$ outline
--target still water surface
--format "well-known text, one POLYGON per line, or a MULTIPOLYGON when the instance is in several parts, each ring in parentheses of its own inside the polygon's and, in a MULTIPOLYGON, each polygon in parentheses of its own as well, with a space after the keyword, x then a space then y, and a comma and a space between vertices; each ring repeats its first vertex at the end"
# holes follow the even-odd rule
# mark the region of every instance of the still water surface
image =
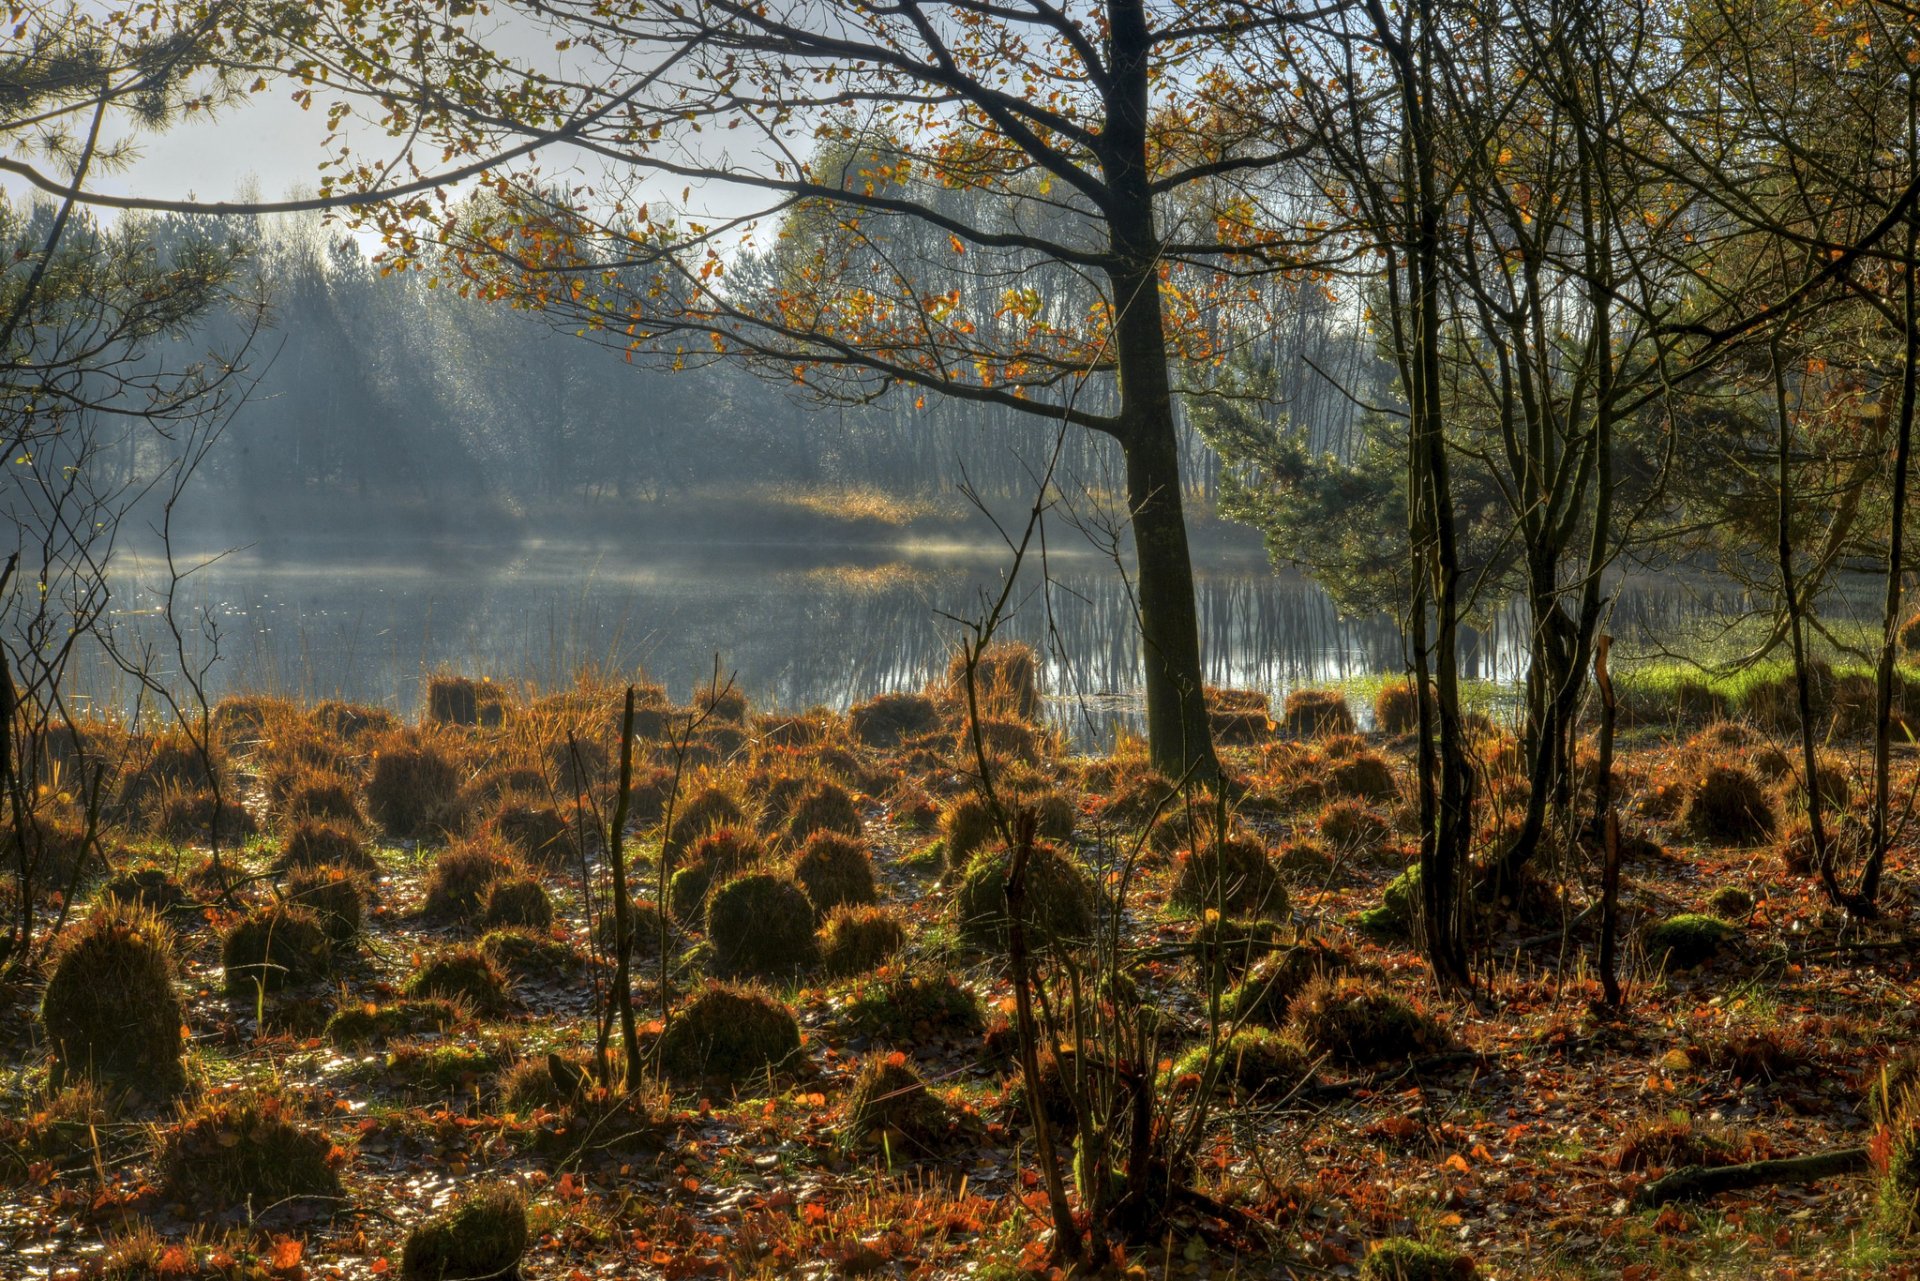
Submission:
MULTIPOLYGON (((845 706, 878 692, 921 688, 935 675, 1002 580, 1010 556, 987 548, 670 547, 642 553, 534 543, 509 549, 436 547, 391 560, 344 554, 288 559, 252 553, 231 554, 193 574, 183 600, 218 624, 220 659, 211 672, 214 691, 272 691, 305 698, 342 697, 414 713, 424 674, 443 667, 557 687, 584 666, 645 672, 681 700, 711 675, 715 660, 762 707, 845 706)), ((1341 618, 1322 589, 1298 575, 1278 573, 1256 555, 1214 552, 1197 555, 1197 599, 1206 676, 1214 684, 1263 689, 1278 697, 1300 686, 1404 671, 1401 634, 1390 617, 1341 618)), ((1055 554, 1022 570, 1003 636, 1031 642, 1046 655, 1046 677, 1059 718, 1093 744, 1139 714, 1139 654, 1129 583, 1112 562, 1091 553, 1055 554)), ((1661 582, 1623 588, 1610 627, 1621 636, 1678 631, 1696 618, 1744 609, 1739 593, 1661 582)), ((1465 639, 1464 674, 1509 684, 1522 672, 1519 615, 1510 609, 1465 639)), ((132 562, 115 583, 124 624, 136 627, 154 603, 155 566, 132 562)), ((97 697, 123 697, 125 688, 96 675, 97 697)))

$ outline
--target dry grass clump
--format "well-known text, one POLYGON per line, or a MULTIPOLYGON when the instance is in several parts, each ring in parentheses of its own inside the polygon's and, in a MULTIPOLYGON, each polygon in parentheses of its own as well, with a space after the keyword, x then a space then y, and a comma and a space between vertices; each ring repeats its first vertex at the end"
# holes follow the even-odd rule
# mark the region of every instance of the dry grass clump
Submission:
MULTIPOLYGON (((1049 844, 1036 842, 1026 865, 1026 927, 1030 943, 1071 945, 1089 938, 1093 927, 1093 894, 1085 876, 1073 862, 1049 844)), ((1011 854, 1003 847, 978 853, 968 865, 956 897, 956 914, 962 936, 972 945, 1000 952, 1006 947, 1009 910, 1004 886, 1011 854)))
POLYGON ((1625 1172, 1728 1164, 1734 1157, 1731 1145, 1714 1133, 1696 1127, 1691 1120, 1665 1116, 1635 1122, 1628 1126, 1611 1159, 1614 1167, 1625 1172))
POLYGON ((210 751, 203 753, 184 730, 171 729, 155 735, 130 739, 115 790, 122 813, 138 814, 167 794, 211 790, 215 771, 227 778, 225 755, 216 744, 209 744, 210 751))
POLYGON ((1336 797, 1351 797, 1377 803, 1391 803, 1399 798, 1399 790, 1388 762, 1376 753, 1360 752, 1330 762, 1319 772, 1325 794, 1336 797))
POLYGON ((1437 1245, 1422 1242, 1406 1237, 1390 1237, 1374 1243, 1363 1261, 1359 1274, 1361 1281, 1471 1281, 1477 1274, 1473 1261, 1467 1256, 1437 1245))
POLYGON ((733 687, 717 688, 703 687, 696 692, 693 705, 696 711, 706 714, 710 723, 714 722, 736 725, 742 724, 748 719, 749 703, 744 693, 733 687))
POLYGON ((400 1273, 403 1281, 491 1281, 496 1278, 509 1280, 519 1275, 518 1265, 531 1239, 524 1197, 516 1190, 503 1184, 488 1184, 465 1193, 451 1210, 416 1226, 408 1233, 403 1247, 400 1273))
POLYGON ((306 718, 311 725, 350 744, 356 743, 362 739, 390 733, 403 727, 400 718, 385 708, 336 700, 323 700, 309 709, 306 718))
POLYGON ((513 796, 503 798, 483 828, 515 850, 518 855, 536 865, 551 868, 574 864, 576 853, 568 820, 560 811, 552 806, 513 796))
POLYGON ((1353 979, 1324 977, 1309 982, 1294 999, 1289 1012, 1289 1024, 1309 1049, 1347 1067, 1363 1067, 1395 1062, 1452 1049, 1456 1043, 1445 1027, 1401 997, 1353 979))
POLYGON ((363 926, 368 887, 359 875, 346 868, 321 865, 295 869, 287 874, 285 885, 286 902, 310 911, 315 915, 333 946, 339 948, 349 945, 360 936, 363 926))
POLYGON ((324 866, 338 866, 366 875, 378 874, 379 865, 356 830, 312 819, 302 819, 286 833, 276 866, 283 871, 324 866))
POLYGON ((446 948, 432 955, 409 977, 404 990, 409 998, 437 998, 462 1004, 479 1013, 492 1015, 504 1012, 512 1005, 507 979, 490 958, 476 946, 464 944, 446 948))
POLYGON ((928 1148, 943 1138, 951 1127, 950 1115, 941 1100, 928 1091, 924 1080, 902 1053, 870 1056, 863 1064, 847 1095, 842 1132, 848 1139, 856 1142, 885 1135, 890 1152, 901 1142, 911 1147, 928 1148))
POLYGON ((174 986, 176 971, 171 935, 159 917, 148 909, 110 898, 56 940, 52 973, 41 1003, 41 1020, 54 1055, 49 1078, 56 1090, 69 1080, 93 1080, 159 1094, 172 1094, 183 1085, 182 1052, 183 1010, 174 986))
POLYGON ((1316 738, 1339 734, 1351 734, 1356 730, 1355 722, 1344 695, 1339 690, 1319 689, 1296 689, 1288 694, 1285 701, 1282 726, 1288 734, 1297 738, 1316 738))
POLYGON ((1354 974, 1356 966, 1350 954, 1318 940, 1312 940, 1265 955, 1253 964, 1240 982, 1222 995, 1221 1015, 1224 1020, 1279 1026, 1288 1020, 1294 1000, 1315 981, 1354 974))
POLYGON ((324 1038, 333 1045, 344 1048, 354 1048, 427 1033, 448 1031, 462 1022, 461 1010, 450 1001, 436 998, 403 999, 384 1004, 366 1002, 342 1007, 329 1018, 323 1031, 324 1038))
POLYGON ((429 678, 426 691, 424 717, 428 722, 455 726, 495 728, 504 722, 511 699, 508 691, 488 678, 474 678, 448 673, 438 673, 429 678))
POLYGON ((675 870, 669 884, 669 909, 677 919, 692 922, 702 918, 709 893, 715 885, 733 876, 755 868, 765 860, 767 853, 764 846, 749 832, 725 825, 708 831, 686 853, 684 865, 675 870))
POLYGON ((246 1203, 261 1211, 295 1202, 301 1211, 331 1213, 344 1198, 339 1173, 347 1155, 322 1131, 299 1124, 291 1107, 277 1096, 245 1093, 211 1098, 161 1132, 155 1161, 161 1184, 171 1198, 193 1207, 222 1210, 246 1203))
MULTIPOLYGON (((670 917, 664 918, 657 904, 650 899, 636 898, 629 905, 630 944, 633 956, 646 957, 658 956, 663 923, 667 926, 667 945, 670 949, 680 945, 680 936, 670 917)), ((599 912, 594 929, 594 942, 599 951, 610 960, 617 959, 617 916, 610 902, 607 907, 599 912)))
POLYGON ((846 1009, 847 1024, 862 1035, 895 1042, 924 1041, 937 1036, 960 1041, 980 1035, 985 1026, 978 997, 964 984, 944 968, 923 972, 890 975, 880 984, 864 987, 846 1009))
POLYGON ((339 773, 324 769, 306 768, 293 775, 286 786, 283 798, 275 808, 280 817, 296 821, 310 819, 357 827, 366 821, 360 805, 358 787, 354 781, 339 773))
POLYGON ((1709 767, 1693 786, 1683 813, 1687 829, 1698 839, 1718 845, 1749 846, 1764 843, 1774 832, 1777 822, 1772 802, 1764 786, 1751 772, 1737 765, 1722 764, 1709 767))
POLYGON ((1252 836, 1234 835, 1202 845, 1199 849, 1183 849, 1176 857, 1170 900, 1175 906, 1194 912, 1212 910, 1231 915, 1286 915, 1287 894, 1269 860, 1265 846, 1252 836))
POLYGON ((706 931, 713 950, 713 970, 724 977, 788 977, 817 965, 818 954, 814 933, 814 909, 803 889, 792 878, 768 873, 746 873, 726 882, 710 894, 706 907, 706 931))
POLYGON ((503 973, 515 980, 552 980, 579 969, 583 962, 582 954, 570 944, 533 929, 524 927, 495 928, 479 939, 478 948, 503 973))
POLYGON ((332 941, 318 914, 288 901, 250 912, 228 931, 221 944, 225 987, 232 993, 251 996, 258 990, 273 991, 314 982, 324 976, 330 969, 332 941))
MULTIPOLYGON (((1417 730, 1421 703, 1410 680, 1384 685, 1375 696, 1373 707, 1376 730, 1396 736, 1417 730)), ((1426 695, 1430 714, 1433 714, 1434 691, 1429 684, 1426 695)))
MULTIPOLYGON (((1043 701, 1039 683, 1039 659, 1033 648, 1022 643, 1006 642, 989 646, 978 655, 974 675, 976 705, 981 715, 1030 722, 1038 721, 1042 713, 1043 701)), ((947 698, 963 713, 967 707, 965 656, 957 652, 949 662, 944 689, 947 698)))
POLYGON ((1321 840, 1338 850, 1374 850, 1383 845, 1391 836, 1391 827, 1385 819, 1361 801, 1348 799, 1329 802, 1315 817, 1315 828, 1321 840))
POLYGON ((475 838, 450 847, 439 854, 428 876, 422 914, 439 920, 470 921, 478 919, 484 909, 487 891, 495 881, 524 876, 524 870, 507 848, 498 842, 484 838, 475 838))
POLYGON ((872 747, 887 749, 899 746, 903 741, 931 733, 939 728, 941 718, 938 706, 933 698, 925 694, 892 693, 880 695, 851 709, 848 715, 849 729, 855 739, 872 747))
POLYGON ((830 910, 816 936, 822 967, 829 976, 846 977, 877 968, 906 945, 906 932, 897 914, 888 908, 844 905, 830 910))
POLYGON ((550 929, 554 918, 552 903, 545 888, 538 880, 523 876, 508 876, 495 879, 487 886, 480 918, 481 928, 519 927, 540 930, 550 929))
POLYGON ((185 889, 171 873, 162 867, 149 866, 131 869, 102 886, 100 892, 101 902, 114 901, 163 915, 183 906, 188 898, 185 889))
POLYGON ((795 845, 803 844, 816 833, 833 832, 856 838, 864 835, 864 826, 858 808, 847 791, 835 783, 822 779, 812 783, 794 798, 788 811, 786 823, 788 840, 795 845))
POLYGON ((818 912, 824 914, 841 905, 873 904, 878 900, 872 859, 863 841, 835 831, 818 831, 810 838, 792 864, 792 873, 818 912))
POLYGON ((373 819, 391 835, 404 839, 432 839, 459 828, 462 770, 454 753, 436 739, 418 732, 404 732, 379 738, 373 750, 365 792, 368 809, 373 819))
POLYGON ((178 842, 205 842, 215 840, 224 845, 236 844, 258 832, 258 825, 252 814, 232 795, 218 796, 211 790, 198 789, 189 791, 165 791, 158 802, 153 823, 154 829, 168 840, 178 842))
POLYGON ((739 802, 727 791, 719 786, 709 785, 691 794, 683 804, 676 807, 672 822, 672 830, 666 842, 669 853, 676 854, 715 828, 740 826, 745 820, 745 815, 739 802))
MULTIPOLYGON (((1248 1098, 1268 1091, 1282 1093, 1299 1085, 1312 1074, 1313 1056, 1295 1039, 1265 1027, 1244 1027, 1234 1030, 1227 1040, 1214 1048, 1219 1084, 1231 1086, 1235 1094, 1248 1098)), ((1175 1081, 1196 1081, 1207 1070, 1210 1048, 1202 1044, 1181 1057, 1172 1068, 1175 1081)))
POLYGON ((671 1079, 685 1084, 713 1081, 736 1087, 776 1072, 801 1055, 801 1038, 797 1022, 786 1004, 757 988, 712 983, 684 1004, 657 1041, 661 1070, 671 1079))
POLYGON ((1232 745, 1258 744, 1270 737, 1274 728, 1269 697, 1262 691, 1219 688, 1209 688, 1206 692, 1210 732, 1217 743, 1232 745))
POLYGON ((947 866, 954 868, 964 868, 976 852, 993 844, 999 837, 992 810, 984 798, 976 793, 969 793, 953 801, 942 813, 940 822, 947 866))

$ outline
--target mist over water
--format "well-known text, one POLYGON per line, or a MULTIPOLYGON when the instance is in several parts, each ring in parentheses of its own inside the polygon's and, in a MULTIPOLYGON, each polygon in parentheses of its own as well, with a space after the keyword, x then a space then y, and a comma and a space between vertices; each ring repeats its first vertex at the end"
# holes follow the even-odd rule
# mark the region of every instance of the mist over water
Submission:
MULTIPOLYGON (((718 668, 762 708, 844 707, 882 692, 919 689, 944 670, 970 619, 982 616, 1011 559, 1004 548, 981 546, 863 548, 775 545, 664 545, 628 550, 538 540, 513 547, 381 544, 383 555, 331 551, 289 559, 242 551, 212 561, 186 579, 177 613, 193 624, 202 615, 215 623, 219 657, 209 670, 209 694, 268 691, 304 699, 337 697, 416 714, 424 676, 442 668, 556 689, 584 669, 645 674, 683 701, 718 668)), ((1341 618, 1319 586, 1242 552, 1201 552, 1196 558, 1197 601, 1206 674, 1212 684, 1261 689, 1280 699, 1293 687, 1400 673, 1405 663, 1401 635, 1391 617, 1341 618)), ((1001 636, 1030 642, 1044 654, 1055 716, 1083 746, 1101 747, 1118 724, 1137 724, 1141 711, 1139 644, 1128 581, 1112 562, 1089 551, 1052 551, 1044 575, 1036 558, 1023 568, 1001 636)), ((1670 580, 1623 590, 1614 618, 1615 632, 1655 634, 1741 607, 1722 593, 1686 590, 1670 580)), ((1516 609, 1465 637, 1463 676, 1509 685, 1522 673, 1524 636, 1516 609)), ((129 557, 114 578, 122 625, 151 627, 165 567, 129 557)), ((91 697, 126 711, 132 683, 96 667, 87 683, 91 697)), ((193 662, 212 652, 207 641, 195 641, 193 662)))

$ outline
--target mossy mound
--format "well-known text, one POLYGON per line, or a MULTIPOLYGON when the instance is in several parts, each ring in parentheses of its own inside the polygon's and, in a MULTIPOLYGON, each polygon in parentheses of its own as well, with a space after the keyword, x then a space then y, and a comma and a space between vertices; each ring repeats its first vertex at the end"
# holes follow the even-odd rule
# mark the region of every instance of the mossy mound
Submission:
POLYGON ((1390 766, 1384 758, 1372 752, 1363 752, 1331 762, 1320 772, 1320 780, 1327 796, 1351 797, 1377 803, 1391 803, 1399 798, 1399 790, 1390 766))
POLYGON ((921 1041, 939 1036, 962 1040, 980 1035, 985 1026, 978 997, 952 973, 937 969, 929 972, 892 976, 881 983, 864 987, 846 1009, 847 1025, 864 1036, 898 1042, 921 1041))
POLYGON ((1336 849, 1349 850, 1373 850, 1384 844, 1391 834, 1391 826, 1386 820, 1360 800, 1350 798, 1328 802, 1315 817, 1315 828, 1321 840, 1336 849))
POLYGON ((874 906, 843 905, 830 911, 816 936, 822 969, 830 976, 843 977, 864 973, 879 966, 900 950, 906 944, 906 932, 897 914, 888 909, 874 906))
MULTIPOLYGON (((1026 863, 1026 909, 1024 923, 1030 946, 1055 945, 1070 946, 1090 938, 1093 927, 1093 894, 1086 878, 1076 865, 1050 845, 1036 842, 1026 863)), ((1010 916, 1006 894, 1006 878, 1011 855, 1003 848, 981 852, 969 863, 956 897, 957 921, 963 937, 974 946, 999 951, 1006 949, 1010 916)))
POLYGON ((482 1014, 496 1014, 508 1008, 511 1002, 506 978, 490 958, 476 946, 460 945, 432 954, 409 978, 404 989, 407 996, 414 998, 435 997, 463 1003, 469 1008, 482 1014))
POLYGON ((1764 843, 1772 836, 1777 822, 1772 801, 1763 785, 1751 772, 1737 765, 1717 765, 1707 768, 1690 791, 1682 818, 1687 828, 1697 839, 1718 845, 1749 846, 1764 843))
POLYGON ((852 1084, 845 1103, 842 1133, 848 1140, 856 1142, 884 1137, 891 1155, 899 1156, 896 1143, 927 1149, 945 1136, 950 1127, 949 1110, 928 1090, 924 1080, 901 1053, 868 1057, 852 1084))
POLYGON ((296 821, 307 820, 357 826, 366 820, 360 809, 358 790, 353 780, 328 770, 308 770, 297 774, 291 781, 278 810, 285 818, 296 821))
MULTIPOLYGON (((636 957, 653 957, 659 955, 662 934, 663 914, 651 899, 635 899, 629 905, 632 955, 636 957)), ((596 918, 594 934, 595 947, 610 960, 617 960, 616 947, 617 918, 610 903, 596 918)), ((670 950, 680 944, 680 936, 670 918, 665 918, 667 946, 670 950)))
POLYGON ((509 876, 493 880, 487 887, 480 919, 483 928, 519 927, 543 931, 550 927, 554 918, 552 903, 544 886, 538 881, 529 877, 509 876))
POLYGON ((399 1000, 383 1005, 370 1002, 346 1006, 336 1011, 327 1021, 322 1035, 330 1044, 347 1049, 430 1032, 444 1032, 460 1023, 460 1012, 450 1001, 436 998, 399 1000))
POLYGON ((100 895, 103 904, 110 900, 164 915, 182 907, 187 901, 187 891, 172 874, 160 867, 146 867, 132 870, 110 881, 101 888, 100 895))
POLYGON ((1355 969, 1351 956, 1316 939, 1268 955, 1256 962, 1239 983, 1222 995, 1220 1016, 1228 1021, 1280 1026, 1288 1020, 1294 1000, 1317 980, 1346 975, 1355 969))
POLYGON ((1367 1067, 1449 1050, 1456 1044, 1444 1025, 1398 996, 1352 979, 1322 978, 1310 982, 1291 1003, 1289 1023, 1307 1049, 1347 1067, 1367 1067))
POLYGON ((1655 965, 1671 969, 1685 969, 1697 966, 1713 958, 1737 936, 1739 930, 1727 921, 1712 915, 1697 913, 1683 913, 1655 923, 1644 932, 1643 941, 1648 960, 1655 965))
POLYGON ((1708 908, 1713 915, 1728 921, 1741 921, 1750 916, 1754 908, 1753 895, 1743 888, 1735 885, 1727 885, 1719 888, 1708 899, 1708 908))
POLYGON ((383 739, 373 752, 365 792, 370 817, 393 836, 404 839, 435 839, 458 826, 462 776, 454 754, 424 735, 400 733, 383 739))
POLYGON ((314 982, 329 972, 332 956, 332 940, 320 917, 312 910, 290 903, 280 903, 249 913, 226 933, 222 945, 222 962, 227 992, 250 997, 260 990, 273 991, 314 982))
POLYGON ((525 928, 493 929, 481 938, 477 947, 501 972, 515 980, 552 980, 579 969, 584 960, 579 951, 568 943, 525 928))
POLYGON ((1283 946, 1287 930, 1280 922, 1264 919, 1244 919, 1208 914, 1196 928, 1188 941, 1201 986, 1209 991, 1235 980, 1263 958, 1283 946))
POLYGON ((524 1199, 518 1191, 498 1183, 468 1191, 449 1212, 418 1225, 408 1233, 403 1247, 400 1274, 404 1281, 481 1281, 494 1278, 511 1281, 519 1276, 519 1263, 529 1245, 530 1231, 524 1199))
POLYGON ((295 870, 287 874, 285 882, 285 901, 314 913, 330 942, 336 949, 349 947, 362 933, 368 889, 364 880, 349 870, 338 867, 317 866, 295 870))
POLYGON ((324 1131, 302 1125, 286 1102, 273 1095, 237 1094, 209 1100, 161 1132, 155 1162, 161 1184, 170 1198, 190 1206, 219 1211, 246 1203, 257 1212, 284 1207, 308 1213, 336 1211, 344 1199, 338 1170, 345 1157, 324 1131))
POLYGON ((727 882, 709 896, 706 911, 706 931, 712 948, 715 973, 729 977, 787 977, 815 966, 819 960, 814 934, 814 909, 802 887, 791 878, 767 873, 746 873, 727 882))
POLYGON ((420 1044, 403 1044, 392 1049, 385 1058, 381 1075, 384 1083, 418 1095, 447 1097, 456 1094, 471 1097, 484 1081, 491 1079, 506 1061, 508 1050, 499 1046, 429 1042, 420 1044))
POLYGON ((277 865, 281 870, 327 866, 340 867, 369 876, 378 874, 378 864, 357 831, 349 827, 312 819, 304 819, 295 823, 286 833, 277 865))
POLYGON ((217 796, 212 790, 198 789, 190 791, 167 791, 158 802, 152 826, 159 834, 174 842, 217 842, 224 845, 237 844, 256 834, 259 827, 252 814, 231 795, 217 796))
MULTIPOLYGON (((1242 1027, 1217 1048, 1218 1084, 1231 1086, 1239 1095, 1250 1096, 1266 1092, 1285 1093, 1311 1076, 1313 1056, 1296 1040, 1264 1027, 1242 1027)), ((1208 1067, 1209 1047, 1199 1045, 1178 1059, 1173 1070, 1176 1081, 1203 1077, 1208 1067)))
POLYGON ((984 798, 971 792, 952 802, 941 815, 940 824, 948 867, 963 869, 977 852, 994 844, 1000 838, 992 810, 984 798))
POLYGON ((709 786, 697 791, 674 809, 671 831, 666 842, 669 851, 676 855, 714 829, 722 827, 739 827, 745 816, 739 803, 730 793, 718 787, 709 786))
POLYGON ((684 864, 676 869, 669 883, 669 909, 678 920, 695 924, 703 919, 708 895, 715 886, 734 876, 756 869, 766 858, 766 848, 747 830, 729 825, 713 829, 704 835, 686 852, 684 864))
POLYGON ((1467 1257, 1437 1246, 1426 1244, 1404 1237, 1391 1237, 1375 1243, 1364 1260, 1360 1272, 1361 1281, 1469 1281, 1477 1274, 1473 1262, 1467 1257))
POLYGON ((1177 855, 1170 901, 1177 907, 1191 912, 1216 911, 1226 915, 1285 917, 1288 911, 1288 897, 1261 841, 1248 836, 1231 836, 1196 849, 1183 850, 1177 855))
POLYGON ((858 808, 845 788, 829 780, 817 779, 794 798, 788 810, 786 828, 788 841, 794 846, 804 845, 815 833, 830 832, 856 838, 864 835, 864 825, 858 808))
POLYGON ((792 867, 792 876, 799 882, 817 911, 824 914, 839 906, 873 904, 879 899, 871 856, 862 840, 834 831, 820 831, 810 837, 792 867))
POLYGON ((523 859, 547 868, 578 867, 577 852, 568 820, 557 808, 509 797, 500 804, 486 824, 486 829, 523 859))
POLYGON ((1290 735, 1299 738, 1315 738, 1338 734, 1352 734, 1355 730, 1355 722, 1344 695, 1338 690, 1316 689, 1296 689, 1286 696, 1281 727, 1290 735))
POLYGON ((777 1071, 800 1057, 801 1039, 797 1022, 787 1005, 758 989, 716 983, 705 988, 682 1007, 657 1041, 661 1070, 671 1079, 685 1084, 713 1080, 737 1087, 777 1071))
POLYGON ((1419 863, 1409 865, 1383 887, 1381 904, 1361 913, 1356 923, 1366 933, 1385 939, 1407 939, 1413 936, 1414 928, 1423 910, 1422 880, 1419 863))
POLYGON ((161 919, 148 909, 109 899, 56 941, 52 973, 42 1000, 41 1019, 53 1052, 50 1080, 56 1090, 69 1081, 92 1080, 162 1095, 177 1092, 183 1084, 182 1039, 183 1010, 174 985, 176 969, 171 936, 161 919))
POLYGON ((856 739, 870 746, 885 749, 895 747, 906 740, 934 732, 940 725, 940 712, 935 700, 926 694, 894 693, 880 695, 851 709, 848 714, 849 729, 856 739))
POLYGON ((450 847, 439 854, 428 876, 422 913, 430 918, 446 921, 472 922, 478 919, 485 909, 488 892, 496 881, 521 878, 524 874, 521 866, 502 845, 490 840, 476 839, 450 847))

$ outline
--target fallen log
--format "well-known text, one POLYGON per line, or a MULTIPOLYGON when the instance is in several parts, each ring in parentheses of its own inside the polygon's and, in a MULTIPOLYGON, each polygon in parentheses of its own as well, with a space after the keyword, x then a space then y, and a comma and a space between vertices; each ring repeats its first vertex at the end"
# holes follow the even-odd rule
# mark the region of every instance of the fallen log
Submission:
POLYGON ((1655 1208, 1673 1201, 1703 1199, 1723 1192, 1761 1186, 1807 1182, 1868 1169, 1869 1161, 1866 1147, 1855 1147, 1814 1154, 1714 1167, 1686 1166, 1640 1187, 1633 1201, 1635 1209, 1655 1208))

